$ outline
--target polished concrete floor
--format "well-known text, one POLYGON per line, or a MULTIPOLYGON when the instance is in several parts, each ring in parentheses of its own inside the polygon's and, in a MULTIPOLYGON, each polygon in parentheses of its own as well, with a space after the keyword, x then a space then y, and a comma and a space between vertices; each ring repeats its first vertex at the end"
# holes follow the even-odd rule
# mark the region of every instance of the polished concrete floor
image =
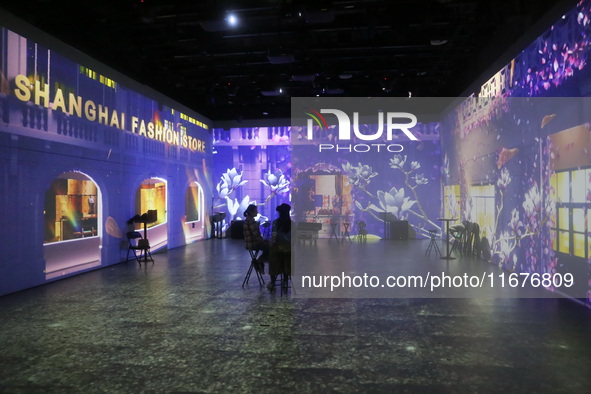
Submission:
MULTIPOLYGON (((140 267, 134 262, 120 264, 0 298, 0 393, 279 393, 382 392, 437 393, 586 393, 591 389, 591 311, 566 299, 491 298, 305 298, 289 289, 287 294, 260 289, 253 277, 248 287, 240 287, 249 261, 241 240, 213 239, 153 255, 157 263, 140 267)), ((449 264, 439 259, 424 257, 427 241, 413 241, 399 247, 415 253, 400 253, 401 264, 449 264)), ((457 267, 470 267, 484 262, 463 258, 454 261, 457 267)), ((357 245, 339 246, 321 242, 317 248, 357 248, 357 245)))

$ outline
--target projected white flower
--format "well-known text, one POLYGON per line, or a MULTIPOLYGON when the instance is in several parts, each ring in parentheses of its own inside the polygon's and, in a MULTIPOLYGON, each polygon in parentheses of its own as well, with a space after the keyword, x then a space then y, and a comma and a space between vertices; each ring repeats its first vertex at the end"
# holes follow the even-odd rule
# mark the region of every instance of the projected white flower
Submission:
POLYGON ((405 192, 404 188, 396 189, 394 186, 388 193, 380 190, 377 193, 378 200, 380 205, 379 207, 371 203, 368 208, 379 213, 391 213, 400 219, 406 216, 407 212, 416 202, 409 197, 405 197, 405 192))
POLYGON ((226 196, 225 196, 227 208, 232 220, 238 219, 239 220, 243 219, 243 213, 246 209, 250 203, 250 197, 247 195, 239 202, 237 198, 234 198, 233 200, 226 196))
POLYGON ((242 180, 243 173, 239 173, 235 168, 226 170, 228 171, 222 174, 220 182, 217 184, 216 189, 218 193, 219 198, 225 198, 238 188, 249 181, 242 180))
POLYGON ((497 181, 497 186, 502 190, 506 190, 511 180, 510 174, 506 167, 502 167, 501 173, 497 181))
POLYGON ((523 231, 522 231, 524 227, 522 221, 521 221, 519 216, 519 212, 517 208, 516 208, 512 210, 511 215, 511 219, 509 223, 508 224, 508 228, 512 231, 513 235, 517 236, 521 236, 523 231))
POLYGON ((406 154, 404 157, 404 158, 400 155, 396 154, 391 160, 390 158, 390 167, 396 169, 401 169, 403 168, 407 158, 406 154))
POLYGON ((535 219, 536 214, 540 213, 541 207, 541 198, 539 190, 536 184, 530 188, 530 189, 525 196, 525 201, 523 202, 523 206, 526 216, 530 218, 530 221, 535 219))
POLYGON ((368 165, 362 165, 360 162, 358 166, 353 166, 348 162, 344 164, 343 163, 342 167, 346 174, 350 183, 357 187, 363 188, 370 183, 370 179, 378 175, 378 173, 373 171, 372 167, 368 165))
POLYGON ((288 192, 290 188, 290 183, 288 179, 283 174, 281 170, 278 170, 274 173, 269 172, 265 175, 265 179, 260 180, 263 184, 269 188, 273 196, 277 194, 288 192))
POLYGON ((428 179, 422 174, 416 174, 414 178, 416 185, 423 185, 428 184, 428 179))

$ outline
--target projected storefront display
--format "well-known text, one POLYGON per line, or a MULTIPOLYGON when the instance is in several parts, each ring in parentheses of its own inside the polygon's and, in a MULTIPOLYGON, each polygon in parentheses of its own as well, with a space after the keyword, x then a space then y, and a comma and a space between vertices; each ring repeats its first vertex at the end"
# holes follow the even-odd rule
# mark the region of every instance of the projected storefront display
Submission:
POLYGON ((45 221, 45 232, 44 243, 49 243, 96 236, 98 232, 98 197, 96 184, 82 173, 67 173, 54 180, 46 194, 44 215, 45 221))
POLYGON ((207 231, 207 223, 205 211, 205 204, 204 189, 199 182, 193 182, 188 185, 185 194, 185 216, 182 221, 185 240, 188 244, 202 238, 207 231))
POLYGON ((99 235, 102 229, 101 200, 101 194, 95 182, 88 176, 81 172, 66 172, 54 179, 45 194, 44 225, 44 238, 45 274, 48 279, 79 270, 92 268, 100 265, 101 259, 101 239, 99 235))
MULTIPOLYGON (((137 193, 136 206, 137 207, 136 211, 141 214, 151 211, 156 211, 156 220, 148 222, 146 227, 150 228, 161 224, 167 222, 166 199, 166 183, 158 179, 153 178, 143 181, 137 193)), ((143 225, 137 224, 137 228, 143 228, 143 225)))
POLYGON ((36 31, 25 32, 32 37, 15 32, 26 27, 16 24, 10 27, 0 27, 0 121, 0 167, 11 192, 1 197, 10 229, 1 234, 4 241, 2 254, 10 264, 0 264, 0 295, 90 270, 125 261, 128 245, 126 233, 135 229, 143 229, 143 223, 127 222, 135 216, 154 211, 154 219, 146 223, 146 233, 153 253, 164 247, 176 247, 208 237, 208 215, 204 203, 211 195, 211 184, 207 180, 211 164, 211 137, 207 120, 194 112, 49 38, 36 31), (195 198, 187 200, 186 189, 181 187, 170 194, 168 181, 180 185, 195 185, 190 189, 195 198), (188 225, 191 231, 185 234, 188 225))
POLYGON ((144 238, 148 239, 150 245, 153 251, 167 244, 168 225, 167 221, 167 185, 164 180, 157 178, 151 178, 143 181, 137 191, 136 198, 136 210, 141 218, 140 220, 135 220, 135 229, 144 232, 144 238))

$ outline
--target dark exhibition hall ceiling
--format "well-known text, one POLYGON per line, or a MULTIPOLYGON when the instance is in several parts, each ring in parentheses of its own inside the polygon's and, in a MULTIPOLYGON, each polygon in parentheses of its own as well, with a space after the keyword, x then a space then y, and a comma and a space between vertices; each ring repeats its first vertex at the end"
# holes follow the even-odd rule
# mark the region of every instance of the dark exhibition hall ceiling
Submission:
POLYGON ((14 15, 120 72, 163 93, 171 98, 213 120, 230 120, 270 118, 289 118, 290 97, 332 96, 369 97, 383 96, 412 97, 455 97, 463 94, 471 83, 527 31, 543 26, 547 27, 577 1, 536 0, 417 0, 383 1, 376 0, 306 1, 273 0, 201 1, 115 0, 108 1, 19 0, 1 0, 0 6, 14 15))

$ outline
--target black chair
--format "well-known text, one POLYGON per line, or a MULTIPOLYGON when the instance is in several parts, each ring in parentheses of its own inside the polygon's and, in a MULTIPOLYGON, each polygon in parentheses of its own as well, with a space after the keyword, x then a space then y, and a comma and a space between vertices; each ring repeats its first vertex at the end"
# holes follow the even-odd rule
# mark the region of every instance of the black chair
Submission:
POLYGON ((277 242, 271 246, 269 264, 269 269, 270 281, 266 288, 272 293, 276 290, 278 282, 281 290, 281 296, 285 292, 286 294, 290 287, 291 275, 291 247, 286 246, 284 241, 280 242, 277 242))
POLYGON ((130 254, 131 252, 140 266, 142 261, 147 262, 149 258, 154 264, 154 261, 150 252, 150 246, 148 240, 143 238, 140 232, 136 231, 132 231, 127 233, 128 245, 128 250, 126 260, 126 262, 129 261, 130 254))
POLYGON ((435 252, 436 256, 441 256, 441 252, 437 243, 437 239, 436 238, 437 234, 437 230, 431 229, 433 230, 428 230, 428 231, 430 238, 430 242, 427 249, 425 253, 426 256, 430 256, 430 254, 433 250, 435 252))
POLYGON ((477 257, 480 257, 481 251, 481 250, 480 227, 478 223, 473 223, 473 227, 472 229, 473 233, 472 238, 472 254, 477 257))
POLYGON ((332 240, 333 238, 338 242, 336 243, 340 243, 339 233, 340 231, 340 220, 337 218, 331 218, 330 221, 331 230, 331 234, 329 240, 332 240))
POLYGON ((259 263, 257 261, 258 257, 261 252, 260 250, 248 249, 249 254, 251 258, 251 261, 245 277, 242 284, 242 287, 249 283, 249 280, 253 270, 255 271, 260 287, 262 287, 265 283, 263 276, 257 268, 259 263))
POLYGON ((474 240, 474 223, 468 221, 464 221, 463 224, 465 229, 463 239, 463 247, 462 249, 464 253, 468 255, 472 254, 472 248, 474 240))
POLYGON ((356 224, 356 233, 357 233, 356 237, 358 242, 366 242, 367 240, 367 236, 368 232, 366 228, 366 222, 364 221, 357 221, 356 224))
POLYGON ((454 251, 458 251, 459 253, 463 255, 463 251, 465 246, 465 234, 467 230, 465 226, 461 225, 457 225, 449 228, 450 235, 453 237, 453 242, 452 247, 450 253, 454 251))
POLYGON ((281 283, 280 284, 281 294, 282 296, 284 292, 286 293, 291 286, 290 285, 291 279, 291 275, 290 275, 286 273, 282 273, 276 276, 274 283, 272 281, 268 287, 268 289, 271 293, 275 292, 277 282, 281 283))

